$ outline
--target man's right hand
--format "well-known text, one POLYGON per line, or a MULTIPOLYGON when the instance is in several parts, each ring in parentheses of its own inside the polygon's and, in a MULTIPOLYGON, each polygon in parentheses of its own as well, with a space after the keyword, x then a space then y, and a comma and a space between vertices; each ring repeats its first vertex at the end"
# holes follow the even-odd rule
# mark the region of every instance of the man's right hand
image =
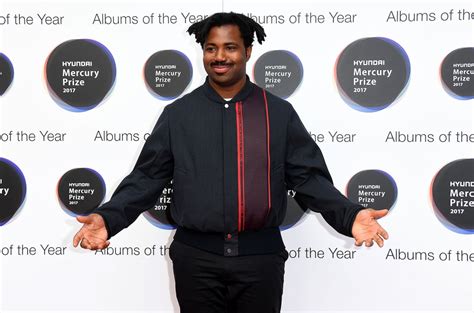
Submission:
POLYGON ((108 235, 104 220, 101 215, 93 213, 87 216, 77 216, 76 218, 79 222, 84 224, 74 237, 73 242, 74 247, 77 247, 79 243, 82 248, 87 249, 93 250, 104 249, 108 247, 110 243, 107 239, 108 235))

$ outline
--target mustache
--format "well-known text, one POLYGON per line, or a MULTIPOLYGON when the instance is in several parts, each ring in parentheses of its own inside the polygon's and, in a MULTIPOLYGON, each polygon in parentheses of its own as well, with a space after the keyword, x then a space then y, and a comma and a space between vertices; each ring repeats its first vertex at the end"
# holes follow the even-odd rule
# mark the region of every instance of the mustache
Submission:
POLYGON ((211 62, 210 65, 213 66, 229 66, 233 64, 228 62, 222 61, 217 61, 215 62, 211 62))

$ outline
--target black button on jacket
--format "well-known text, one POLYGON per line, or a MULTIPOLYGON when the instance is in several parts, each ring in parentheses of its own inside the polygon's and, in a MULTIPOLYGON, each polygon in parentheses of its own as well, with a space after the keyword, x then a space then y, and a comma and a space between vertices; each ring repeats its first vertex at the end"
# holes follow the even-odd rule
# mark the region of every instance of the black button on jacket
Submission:
POLYGON ((229 256, 280 252, 284 247, 278 226, 283 222, 286 211, 288 188, 296 191, 295 199, 300 206, 322 213, 326 221, 340 233, 351 236, 351 229, 356 214, 362 207, 351 202, 334 187, 321 152, 303 125, 291 104, 265 91, 247 79, 246 86, 230 101, 226 101, 213 90, 207 80, 203 85, 169 105, 165 108, 146 142, 133 170, 120 184, 110 200, 95 211, 103 217, 110 237, 129 225, 143 212, 153 207, 165 186, 173 179, 173 209, 171 214, 178 227, 174 239, 211 252, 229 256))

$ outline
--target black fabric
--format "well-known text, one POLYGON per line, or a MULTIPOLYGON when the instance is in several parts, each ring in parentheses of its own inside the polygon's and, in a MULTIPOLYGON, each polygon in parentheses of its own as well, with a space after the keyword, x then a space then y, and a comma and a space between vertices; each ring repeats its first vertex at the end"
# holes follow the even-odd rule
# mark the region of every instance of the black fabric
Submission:
POLYGON ((279 253, 247 256, 227 257, 206 252, 175 241, 171 244, 169 253, 172 260, 176 291, 181 313, 275 313, 280 312, 283 289, 284 271, 284 265, 289 253, 284 250, 279 253))
POLYGON ((250 255, 276 253, 283 251, 285 247, 282 240, 279 228, 267 228, 257 231, 245 231, 233 234, 228 234, 224 236, 220 233, 214 232, 203 232, 191 230, 179 226, 174 236, 174 240, 203 250, 217 254, 223 254, 228 255, 229 251, 224 251, 225 243, 227 241, 236 241, 239 243, 237 249, 238 249, 236 255, 250 255))
MULTIPOLYGON (((244 234, 247 239, 242 241, 238 232, 238 200, 236 130, 236 116, 235 103, 241 101, 245 105, 247 99, 255 89, 262 90, 247 79, 247 83, 231 101, 225 101, 212 89, 207 80, 204 84, 166 107, 145 144, 133 170, 120 184, 110 200, 94 212, 104 217, 110 237, 127 227, 143 212, 153 207, 166 184, 173 178, 173 199, 174 209, 171 213, 174 220, 181 228, 203 233, 216 233, 227 239, 201 243, 202 248, 214 244, 211 250, 227 256, 262 253, 275 242, 280 243, 281 238, 278 231, 260 243, 260 250, 251 242, 263 237, 258 230, 244 234)), ((267 92, 270 139, 270 171, 271 207, 261 230, 278 228, 283 221, 286 213, 287 188, 296 191, 295 199, 303 207, 322 213, 327 222, 340 233, 351 237, 351 229, 356 214, 362 207, 351 202, 335 188, 321 152, 305 128, 291 104, 267 92)), ((196 243, 186 242, 192 246, 196 243)), ((280 250, 284 248, 281 242, 280 250)))

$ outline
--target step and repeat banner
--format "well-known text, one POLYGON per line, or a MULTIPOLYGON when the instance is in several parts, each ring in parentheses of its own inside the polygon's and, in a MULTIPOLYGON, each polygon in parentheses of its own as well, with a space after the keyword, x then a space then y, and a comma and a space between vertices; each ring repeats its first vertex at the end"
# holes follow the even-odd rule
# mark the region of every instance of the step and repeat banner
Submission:
POLYGON ((74 217, 88 214, 109 198, 123 177, 131 170, 143 144, 165 106, 202 84, 205 78, 201 47, 185 32, 191 24, 219 11, 234 11, 248 15, 264 27, 268 37, 262 46, 256 43, 246 70, 253 82, 292 103, 315 142, 321 147, 337 188, 355 202, 376 209, 389 209, 389 214, 380 221, 391 236, 383 248, 354 247, 353 240, 333 231, 320 216, 297 206, 293 191, 288 189, 288 213, 281 228, 288 252, 282 312, 471 312, 474 308, 474 41, 474 3, 470 1, 330 1, 181 1, 46 1, 0 1, 0 312, 178 312, 168 248, 176 226, 171 218, 173 186, 170 182, 154 206, 132 225, 113 238, 110 248, 94 252, 72 247, 72 237, 81 226, 74 217))

